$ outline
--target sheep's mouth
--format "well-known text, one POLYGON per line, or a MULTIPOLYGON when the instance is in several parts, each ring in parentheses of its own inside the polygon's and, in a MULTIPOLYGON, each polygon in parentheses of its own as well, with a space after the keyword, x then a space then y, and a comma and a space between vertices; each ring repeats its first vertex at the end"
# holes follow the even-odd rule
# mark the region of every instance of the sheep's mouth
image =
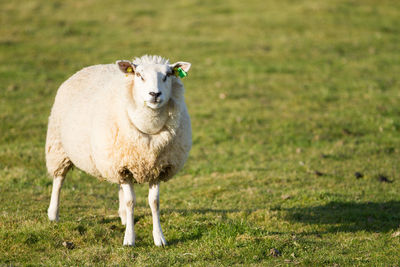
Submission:
POLYGON ((156 109, 161 107, 163 103, 163 100, 159 99, 152 99, 151 101, 147 101, 147 106, 149 106, 151 108, 156 109))
POLYGON ((158 103, 162 103, 163 101, 160 99, 153 99, 149 102, 154 104, 158 103))

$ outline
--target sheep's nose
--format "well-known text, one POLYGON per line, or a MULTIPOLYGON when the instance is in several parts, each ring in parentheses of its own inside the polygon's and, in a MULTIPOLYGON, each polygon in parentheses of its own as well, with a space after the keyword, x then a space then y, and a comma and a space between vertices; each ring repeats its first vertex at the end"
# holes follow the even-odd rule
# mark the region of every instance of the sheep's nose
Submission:
POLYGON ((154 97, 156 98, 158 97, 163 93, 160 92, 156 93, 154 92, 150 92, 149 94, 154 97))

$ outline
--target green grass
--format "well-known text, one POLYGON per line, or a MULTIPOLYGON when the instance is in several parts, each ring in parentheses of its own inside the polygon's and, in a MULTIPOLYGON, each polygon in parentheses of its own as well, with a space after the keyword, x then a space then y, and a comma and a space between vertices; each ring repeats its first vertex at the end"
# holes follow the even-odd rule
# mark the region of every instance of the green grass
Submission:
POLYGON ((400 237, 393 234, 400 230, 400 177, 399 172, 400 136, 400 5, 399 1, 349 0, 319 1, 306 0, 252 1, 217 0, 169 1, 71 1, 32 1, 0 1, 0 265, 111 265, 164 266, 169 265, 226 266, 239 265, 274 266, 298 264, 304 266, 400 266, 400 237), (147 185, 136 186, 137 204, 135 211, 136 248, 122 247, 124 229, 117 218, 117 186, 98 181, 78 170, 71 171, 61 193, 60 223, 48 222, 46 212, 51 190, 51 181, 45 171, 44 146, 48 116, 58 87, 67 78, 85 66, 132 58, 146 53, 163 55, 174 61, 188 61, 193 64, 189 77, 185 78, 186 98, 193 125, 193 149, 184 170, 171 181, 161 185, 161 221, 169 247, 159 248, 153 246, 151 216, 147 203, 147 185), (71 251, 62 246, 63 241, 72 241, 76 246, 71 251), (380 175, 386 176, 392 183, 378 181, 380 175), (271 256, 270 249, 277 249, 281 255, 271 256), (354 172, 360 172, 365 176, 356 180, 354 172))

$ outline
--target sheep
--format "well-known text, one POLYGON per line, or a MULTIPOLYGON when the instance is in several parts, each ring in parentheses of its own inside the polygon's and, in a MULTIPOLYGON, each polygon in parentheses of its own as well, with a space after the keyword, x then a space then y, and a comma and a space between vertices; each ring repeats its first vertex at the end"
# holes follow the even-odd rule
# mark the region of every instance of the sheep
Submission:
POLYGON ((171 63, 162 57, 145 55, 132 61, 120 60, 114 64, 96 65, 87 67, 74 74, 59 87, 49 118, 46 142, 46 164, 48 172, 53 178, 53 185, 48 213, 50 221, 58 221, 60 191, 67 172, 74 166, 97 178, 119 184, 119 214, 122 224, 126 226, 123 245, 134 246, 135 242, 134 219, 133 213, 136 200, 133 187, 134 183, 149 183, 148 201, 151 209, 153 224, 153 238, 156 246, 163 246, 167 244, 160 225, 159 204, 159 190, 160 182, 169 180, 182 168, 187 159, 192 144, 190 120, 184 98, 184 88, 180 78, 185 76, 192 64, 186 62, 171 63))

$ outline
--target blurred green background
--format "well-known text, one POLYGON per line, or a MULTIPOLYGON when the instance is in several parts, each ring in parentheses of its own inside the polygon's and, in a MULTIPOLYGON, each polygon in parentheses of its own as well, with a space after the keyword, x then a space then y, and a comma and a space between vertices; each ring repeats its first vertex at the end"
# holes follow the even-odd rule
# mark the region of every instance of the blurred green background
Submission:
POLYGON ((400 265, 400 228, 399 148, 400 140, 400 2, 393 0, 344 0, 322 1, 300 0, 262 1, 207 0, 169 1, 107 1, 81 0, 83 1, 0 1, 0 264, 23 265, 194 265, 199 266, 264 265, 400 265), (48 222, 46 212, 51 190, 51 181, 45 172, 44 150, 47 121, 58 86, 78 70, 89 65, 112 63, 119 59, 130 59, 145 54, 158 54, 175 61, 192 62, 191 74, 185 79, 186 97, 193 128, 193 149, 184 170, 175 178, 161 187, 161 215, 163 229, 169 246, 163 249, 154 247, 151 234, 151 217, 147 202, 147 185, 136 186, 138 204, 135 211, 137 242, 135 248, 122 248, 123 231, 117 215, 117 187, 90 177, 79 170, 70 173, 63 188, 59 224, 48 222), (72 241, 76 247, 70 251, 61 244, 65 241, 72 241))

